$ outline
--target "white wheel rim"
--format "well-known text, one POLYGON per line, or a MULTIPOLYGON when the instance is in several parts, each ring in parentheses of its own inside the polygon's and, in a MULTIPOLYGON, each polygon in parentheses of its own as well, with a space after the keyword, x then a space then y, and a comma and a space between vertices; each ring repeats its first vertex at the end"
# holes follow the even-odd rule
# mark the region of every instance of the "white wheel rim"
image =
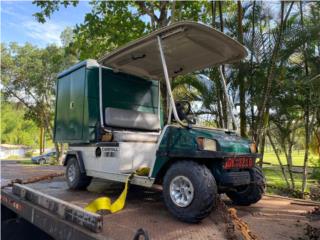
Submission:
POLYGON ((190 205, 194 197, 194 189, 193 185, 189 179, 187 177, 183 176, 177 176, 171 180, 170 185, 170 196, 173 203, 179 207, 186 207, 190 205))
POLYGON ((67 172, 69 181, 72 182, 75 180, 76 173, 76 169, 73 163, 72 165, 70 165, 67 172))

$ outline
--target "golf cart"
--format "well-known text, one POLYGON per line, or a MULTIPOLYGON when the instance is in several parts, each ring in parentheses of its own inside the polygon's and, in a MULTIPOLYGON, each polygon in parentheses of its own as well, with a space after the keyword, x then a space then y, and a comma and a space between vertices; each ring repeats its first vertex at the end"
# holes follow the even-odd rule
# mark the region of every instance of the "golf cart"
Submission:
POLYGON ((67 183, 71 189, 83 189, 89 185, 92 177, 124 182, 134 172, 140 169, 147 170, 141 175, 135 174, 129 183, 151 188, 154 184, 162 185, 165 205, 174 216, 183 221, 190 222, 197 222, 206 217, 215 206, 217 194, 226 193, 235 204, 250 205, 260 200, 264 192, 265 182, 262 171, 255 165, 255 161, 260 155, 256 153, 255 145, 249 140, 242 138, 232 131, 224 129, 207 128, 198 126, 190 115, 190 104, 176 103, 171 90, 171 80, 176 76, 186 74, 212 66, 240 61, 247 55, 246 50, 241 44, 213 28, 193 22, 179 22, 158 30, 144 37, 105 55, 97 61, 89 60, 80 63, 59 74, 57 84, 57 95, 54 136, 56 142, 70 144, 64 161, 67 183), (166 97, 168 102, 167 124, 164 125, 162 101, 166 97), (167 95, 161 97, 159 81, 165 81, 167 95))

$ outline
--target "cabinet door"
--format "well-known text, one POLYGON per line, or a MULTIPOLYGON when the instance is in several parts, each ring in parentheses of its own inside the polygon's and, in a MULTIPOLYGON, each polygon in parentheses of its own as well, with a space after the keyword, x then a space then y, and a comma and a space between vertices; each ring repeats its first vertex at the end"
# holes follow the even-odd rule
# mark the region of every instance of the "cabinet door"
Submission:
POLYGON ((79 140, 82 139, 83 133, 83 123, 84 105, 85 83, 85 68, 82 68, 77 70, 70 75, 70 90, 69 113, 69 124, 68 128, 69 136, 70 134, 69 139, 75 140, 79 140))
POLYGON ((56 100, 57 102, 55 115, 56 113, 55 132, 55 140, 61 142, 63 142, 68 139, 68 135, 69 113, 70 91, 70 76, 68 75, 58 79, 57 87, 56 100))
POLYGON ((56 115, 56 140, 62 142, 66 140, 81 140, 83 135, 83 122, 84 106, 85 84, 85 68, 82 68, 75 71, 70 74, 63 77, 58 80, 57 104, 56 115))

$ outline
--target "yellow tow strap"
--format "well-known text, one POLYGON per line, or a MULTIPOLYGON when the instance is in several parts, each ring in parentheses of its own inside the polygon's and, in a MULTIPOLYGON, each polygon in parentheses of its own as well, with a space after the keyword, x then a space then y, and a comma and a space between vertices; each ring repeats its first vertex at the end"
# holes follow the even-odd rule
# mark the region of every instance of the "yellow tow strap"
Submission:
POLYGON ((131 174, 126 180, 124 189, 118 198, 112 203, 111 204, 111 199, 108 197, 101 197, 94 200, 88 204, 85 208, 85 210, 91 212, 96 213, 97 211, 106 210, 111 211, 109 212, 113 213, 117 212, 123 209, 125 205, 128 188, 129 183, 134 174, 141 175, 146 175, 148 174, 150 169, 144 168, 142 168, 131 174))

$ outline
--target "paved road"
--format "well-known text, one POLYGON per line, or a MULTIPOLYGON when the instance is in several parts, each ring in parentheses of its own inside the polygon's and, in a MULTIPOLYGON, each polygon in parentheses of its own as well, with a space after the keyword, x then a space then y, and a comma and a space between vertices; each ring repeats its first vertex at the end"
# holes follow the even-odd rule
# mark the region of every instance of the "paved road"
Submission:
MULTIPOLYGON (((226 226, 222 221, 220 211, 215 211, 206 219, 202 223, 195 225, 182 223, 172 218, 165 208, 162 202, 161 193, 155 193, 151 191, 131 188, 128 197, 126 208, 122 211, 116 214, 106 215, 104 219, 105 232, 111 234, 113 238, 120 239, 125 236, 132 235, 133 231, 140 227, 146 228, 154 238, 151 239, 224 239, 227 237, 226 232, 226 226)), ((304 230, 307 224, 320 229, 320 221, 319 217, 311 220, 308 214, 315 206, 310 206, 296 205, 294 200, 271 197, 264 197, 261 201, 256 204, 246 207, 233 206, 231 202, 225 196, 221 196, 224 202, 229 207, 233 207, 237 209, 237 213, 239 218, 247 223, 252 233, 260 239, 274 239, 278 240, 291 239, 308 239, 305 234, 304 230)), ((102 181, 95 180, 88 190, 96 192, 92 193, 82 191, 78 192, 71 192, 66 189, 66 185, 62 177, 54 181, 49 181, 36 184, 33 186, 47 193, 61 198, 83 207, 89 201, 99 196, 103 196, 107 193, 110 197, 119 195, 119 189, 114 192, 104 189, 108 184, 102 181)), ((14 161, 1 161, 1 180, 2 184, 10 182, 10 179, 14 179, 19 178, 26 179, 32 176, 40 176, 63 171, 63 167, 59 166, 34 166, 22 165, 14 161)), ((117 183, 113 187, 117 188, 117 183)))

